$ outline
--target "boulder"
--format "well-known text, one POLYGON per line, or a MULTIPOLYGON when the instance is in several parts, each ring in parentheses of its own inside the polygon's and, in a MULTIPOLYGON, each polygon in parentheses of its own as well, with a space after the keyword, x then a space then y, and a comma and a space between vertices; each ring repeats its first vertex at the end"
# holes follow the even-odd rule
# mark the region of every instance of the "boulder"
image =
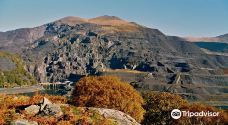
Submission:
POLYGON ((51 115, 57 117, 61 117, 59 116, 63 115, 63 113, 60 107, 60 105, 56 104, 54 104, 46 98, 44 97, 42 101, 41 102, 40 110, 41 114, 47 115, 51 115))
POLYGON ((60 105, 56 104, 47 104, 43 110, 42 112, 46 115, 51 115, 52 116, 59 117, 63 115, 63 113, 60 107, 60 105))
POLYGON ((36 105, 32 105, 26 108, 25 109, 26 114, 33 115, 33 116, 39 113, 40 107, 41 106, 36 105))
POLYGON ((38 123, 34 121, 29 121, 25 119, 17 119, 19 120, 15 120, 10 123, 10 125, 38 125, 38 123))
POLYGON ((40 111, 44 111, 42 110, 44 109, 46 105, 51 104, 52 104, 45 96, 41 102, 40 111))
POLYGON ((89 110, 93 110, 98 112, 101 115, 108 119, 112 119, 116 121, 115 122, 119 125, 140 125, 137 121, 130 116, 120 111, 112 109, 98 108, 89 108, 89 110))

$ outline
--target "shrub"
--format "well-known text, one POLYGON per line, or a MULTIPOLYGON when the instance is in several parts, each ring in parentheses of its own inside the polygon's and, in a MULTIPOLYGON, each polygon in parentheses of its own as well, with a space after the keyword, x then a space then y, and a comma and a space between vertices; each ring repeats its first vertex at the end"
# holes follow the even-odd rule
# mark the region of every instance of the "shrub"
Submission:
POLYGON ((194 112, 199 112, 203 111, 208 112, 206 111, 215 112, 219 112, 219 115, 218 116, 210 117, 190 117, 192 118, 186 117, 181 117, 178 121, 179 124, 186 124, 190 125, 194 124, 211 125, 217 125, 228 124, 228 113, 222 110, 220 110, 214 107, 203 104, 198 103, 194 103, 194 104, 183 106, 182 109, 183 110, 194 112))
POLYGON ((227 112, 223 111, 211 106, 206 106, 208 105, 198 103, 196 104, 190 104, 185 100, 183 99, 178 95, 162 92, 147 92, 149 93, 144 93, 143 95, 145 102, 144 108, 146 111, 144 118, 143 125, 157 125, 161 124, 180 125, 191 125, 195 124, 206 125, 218 125, 227 124, 228 119, 228 115, 227 112), (182 111, 202 112, 201 111, 219 112, 219 116, 217 117, 181 117, 180 119, 176 120, 172 118, 171 117, 171 111, 174 109, 179 109, 182 111))
POLYGON ((128 114, 134 118, 139 122, 143 119, 144 110, 142 106, 143 102, 143 99, 137 91, 131 86, 127 83, 123 82, 119 79, 117 77, 111 76, 92 76, 88 77, 84 77, 76 84, 75 89, 72 95, 72 103, 77 106, 95 107, 102 108, 109 108, 119 110, 124 112, 128 114))
POLYGON ((162 92, 161 93, 157 92, 149 92, 143 94, 143 97, 145 101, 144 110, 145 108, 146 112, 144 116, 143 124, 146 125, 152 125, 157 124, 155 125, 164 124, 173 124, 176 122, 175 120, 171 118, 170 114, 173 109, 180 109, 183 105, 187 105, 187 101, 181 98, 180 96, 173 94, 162 92))

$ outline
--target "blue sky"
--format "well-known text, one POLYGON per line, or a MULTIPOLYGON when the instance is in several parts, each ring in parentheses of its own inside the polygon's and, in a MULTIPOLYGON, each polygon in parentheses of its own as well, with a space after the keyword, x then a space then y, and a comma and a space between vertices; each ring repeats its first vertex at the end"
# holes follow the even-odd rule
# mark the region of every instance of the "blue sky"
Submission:
POLYGON ((15 29, 19 28, 30 27, 34 27, 68 16, 77 16, 85 18, 90 18, 99 16, 104 15, 110 15, 117 16, 124 19, 129 21, 133 21, 148 27, 160 29, 163 32, 168 35, 191 36, 215 36, 223 34, 228 33, 228 0, 0 0, 0 31, 6 31, 15 29))

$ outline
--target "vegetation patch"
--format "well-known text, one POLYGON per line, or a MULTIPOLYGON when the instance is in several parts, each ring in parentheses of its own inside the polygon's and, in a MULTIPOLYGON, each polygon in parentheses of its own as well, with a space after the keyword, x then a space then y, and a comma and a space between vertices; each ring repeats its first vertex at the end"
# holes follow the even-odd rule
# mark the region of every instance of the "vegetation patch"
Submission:
POLYGON ((111 109, 115 109, 123 112, 130 115, 131 117, 135 118, 135 120, 139 122, 143 119, 144 111, 142 105, 144 101, 140 94, 130 85, 128 83, 122 82, 119 78, 112 76, 93 76, 91 77, 85 77, 83 78, 76 84, 75 89, 72 96, 72 104, 77 105, 75 106, 90 107, 107 108, 111 109))
POLYGON ((65 104, 67 103, 67 99, 65 97, 59 96, 40 95, 36 95, 32 97, 25 96, 9 95, 1 95, 0 98, 0 125, 5 125, 9 124, 13 121, 19 119, 24 119, 37 122, 40 125, 71 125, 75 124, 88 125, 115 125, 115 122, 111 119, 107 119, 100 115, 96 112, 91 110, 86 110, 83 108, 77 107, 70 105, 65 105, 61 106, 61 107, 63 114, 61 117, 47 116, 38 115, 32 116, 28 114, 26 114, 23 110, 26 106, 41 103, 38 101, 43 100, 41 99, 45 97, 47 98, 52 102, 58 104, 65 104))
POLYGON ((36 83, 36 81, 32 75, 27 71, 26 72, 25 66, 22 61, 18 55, 15 55, 3 52, 0 52, 0 59, 7 60, 8 60, 10 64, 8 69, 11 69, 9 70, 0 69, 0 88, 7 87, 23 86, 27 85, 31 85, 36 83), (15 65, 15 66, 13 65, 14 63, 15 65), (10 68, 11 66, 12 68, 12 69, 10 68))
POLYGON ((220 110, 214 107, 203 104, 197 103, 191 104, 178 95, 164 92, 145 92, 147 93, 143 93, 143 95, 145 102, 144 108, 146 111, 143 122, 141 123, 144 125, 160 125, 164 124, 175 125, 191 125, 195 124, 210 125, 227 124, 228 118, 228 114, 226 111, 220 110), (204 111, 207 112, 207 111, 214 112, 219 112, 219 116, 217 117, 189 117, 181 117, 180 119, 176 120, 172 118, 170 114, 173 109, 177 109, 185 111, 200 112, 204 111))

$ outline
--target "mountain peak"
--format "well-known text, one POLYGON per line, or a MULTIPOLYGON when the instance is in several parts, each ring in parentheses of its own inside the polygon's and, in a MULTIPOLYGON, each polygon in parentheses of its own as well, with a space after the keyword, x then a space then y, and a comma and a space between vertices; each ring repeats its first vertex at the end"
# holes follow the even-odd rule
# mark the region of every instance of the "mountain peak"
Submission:
POLYGON ((103 15, 105 16, 101 16, 93 18, 88 19, 75 16, 68 16, 56 21, 55 22, 63 24, 73 25, 77 24, 86 23, 92 23, 102 25, 115 25, 120 24, 118 25, 130 23, 126 21, 121 19, 121 18, 115 16, 103 15))
POLYGON ((65 17, 61 19, 56 21, 58 23, 72 25, 84 23, 88 22, 88 20, 83 18, 72 16, 68 16, 66 17, 65 17))
POLYGON ((134 24, 120 18, 115 16, 111 16, 106 15, 102 16, 101 16, 94 18, 89 19, 89 22, 92 23, 100 25, 109 26, 122 26, 127 27, 125 26, 130 27, 134 27, 138 26, 134 24))
POLYGON ((103 15, 105 16, 100 16, 95 18, 91 18, 91 20, 99 20, 97 19, 102 20, 123 20, 120 18, 115 16, 103 15))
POLYGON ((84 18, 77 17, 71 16, 65 17, 59 20, 55 21, 55 23, 60 24, 66 24, 72 26, 76 25, 74 24, 78 24, 89 23, 94 24, 102 26, 105 31, 136 31, 140 25, 126 21, 118 17, 114 16, 104 15, 105 16, 101 16, 93 18, 88 19, 84 18))

